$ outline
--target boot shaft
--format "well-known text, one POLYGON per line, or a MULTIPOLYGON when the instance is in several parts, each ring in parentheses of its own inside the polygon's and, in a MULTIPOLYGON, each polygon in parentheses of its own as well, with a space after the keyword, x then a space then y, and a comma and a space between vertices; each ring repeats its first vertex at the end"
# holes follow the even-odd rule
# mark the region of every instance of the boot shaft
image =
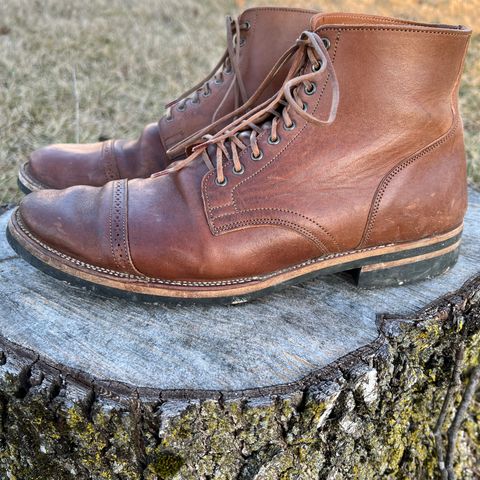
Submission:
MULTIPOLYGON (((235 34, 239 36, 238 63, 247 99, 255 92, 276 62, 287 49, 291 46, 302 31, 308 29, 312 18, 316 11, 303 9, 266 7, 247 9, 239 16, 238 23, 243 29, 235 34)), ((181 140, 206 127, 211 123, 234 110, 239 104, 235 91, 235 77, 232 71, 223 74, 222 80, 218 82, 214 80, 209 81, 210 91, 207 97, 202 95, 196 104, 189 101, 184 111, 179 111, 178 105, 173 106, 171 118, 164 116, 159 123, 162 139, 167 150, 181 140)), ((281 86, 288 69, 286 64, 272 82, 258 99, 257 105, 274 95, 281 86)))
MULTIPOLYGON (((445 132, 451 125, 454 117, 458 112, 458 89, 469 39, 470 31, 464 27, 424 24, 374 16, 319 14, 311 21, 319 36, 328 38, 331 44, 330 53, 337 75, 342 96, 335 123, 324 132, 328 136, 338 128, 360 136, 367 134, 370 138, 387 132, 408 135, 410 145, 415 131, 421 134, 422 143, 429 135, 433 139, 445 132), (342 22, 335 25, 331 22, 342 22)), ((323 116, 328 108, 332 82, 327 87, 317 115, 323 116)))
MULTIPOLYGON (((220 189, 208 178, 204 199, 211 229, 215 233, 235 230, 240 225, 253 225, 265 222, 295 226, 306 235, 320 239, 327 251, 339 251, 363 247, 378 243, 401 242, 446 231, 459 225, 465 212, 466 200, 465 164, 462 127, 458 111, 458 87, 471 31, 461 26, 428 25, 370 16, 318 14, 313 23, 316 32, 329 46, 328 52, 337 78, 340 98, 334 123, 320 126, 306 120, 296 112, 291 113, 294 129, 279 129, 281 140, 276 146, 268 143, 268 133, 258 136, 258 146, 262 153, 262 160, 251 163, 247 152, 243 151, 242 160, 249 167, 242 177, 230 176, 226 187, 220 189), (422 178, 423 184, 409 185, 411 178, 422 178)), ((309 114, 319 119, 327 119, 333 100, 333 77, 325 72, 315 77, 315 92, 309 96, 306 89, 298 87, 298 96, 309 114)), ((303 73, 310 72, 312 65, 308 62, 303 73)))

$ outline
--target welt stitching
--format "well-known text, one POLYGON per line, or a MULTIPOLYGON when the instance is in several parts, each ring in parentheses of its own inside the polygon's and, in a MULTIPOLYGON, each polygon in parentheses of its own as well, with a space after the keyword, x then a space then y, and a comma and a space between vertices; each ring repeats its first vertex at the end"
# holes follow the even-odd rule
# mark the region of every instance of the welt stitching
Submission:
POLYGON ((268 218, 263 218, 250 220, 240 221, 230 223, 221 227, 216 227, 214 231, 219 233, 223 231, 227 231, 233 228, 247 226, 252 225, 282 225, 292 229, 296 231, 301 234, 305 237, 310 240, 324 253, 328 253, 328 249, 325 247, 324 243, 320 240, 314 235, 307 230, 295 223, 280 219, 272 218, 266 217, 268 218))
POLYGON ((454 124, 446 134, 435 142, 418 153, 402 161, 393 168, 382 181, 375 195, 374 204, 368 219, 368 226, 361 242, 360 246, 364 245, 368 241, 376 221, 382 199, 390 183, 396 175, 412 164, 420 158, 433 151, 438 147, 448 141, 455 133, 458 126, 458 120, 457 118, 454 124))
POLYGON ((106 268, 97 266, 87 263, 65 254, 47 245, 28 231, 21 219, 18 209, 15 214, 19 227, 26 236, 47 251, 71 263, 76 266, 118 278, 137 281, 167 285, 177 286, 198 287, 238 285, 254 281, 264 280, 272 277, 327 260, 344 257, 354 253, 361 253, 373 251, 386 247, 393 246, 393 243, 359 249, 351 250, 346 252, 334 253, 308 260, 292 266, 281 269, 271 273, 258 276, 243 277, 236 279, 217 281, 178 281, 162 279, 143 275, 135 275, 106 268))
MULTIPOLYGON (((309 217, 298 212, 292 210, 279 208, 269 207, 261 207, 259 208, 255 208, 243 210, 241 213, 249 212, 264 211, 275 211, 292 214, 303 218, 304 219, 309 221, 315 225, 327 235, 337 248, 340 248, 337 242, 331 233, 324 227, 313 219, 309 217)), ((231 213, 225 213, 214 218, 217 219, 225 217, 235 215, 231 213)))

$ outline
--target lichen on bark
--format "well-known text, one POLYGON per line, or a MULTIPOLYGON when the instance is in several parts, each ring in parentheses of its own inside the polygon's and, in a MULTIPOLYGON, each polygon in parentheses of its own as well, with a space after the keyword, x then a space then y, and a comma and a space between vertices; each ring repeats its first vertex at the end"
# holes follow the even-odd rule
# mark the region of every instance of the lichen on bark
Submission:
MULTIPOLYGON (((433 304, 413 318, 383 317, 379 322, 381 333, 376 341, 295 384, 257 391, 239 392, 146 392, 127 386, 110 385, 82 375, 76 376, 3 340, 0 373, 0 477, 14 480, 63 479, 187 480, 210 479, 272 480, 281 479, 434 479, 440 477, 433 433, 455 365, 455 353, 460 339, 465 342, 460 384, 447 413, 440 440, 447 446, 446 434, 473 370, 480 360, 480 277, 469 282, 458 292, 433 304)), ((474 395, 456 438, 454 470, 458 479, 474 479, 480 476, 480 403, 474 395)))

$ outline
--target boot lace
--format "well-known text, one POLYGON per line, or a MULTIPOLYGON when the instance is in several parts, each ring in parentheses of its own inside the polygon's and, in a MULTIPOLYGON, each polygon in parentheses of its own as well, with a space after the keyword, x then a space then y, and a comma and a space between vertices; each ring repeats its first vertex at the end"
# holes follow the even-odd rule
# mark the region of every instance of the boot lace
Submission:
POLYGON ((215 181, 218 186, 225 186, 228 182, 224 169, 224 161, 233 161, 233 174, 241 174, 245 171, 238 154, 250 147, 251 151, 250 156, 251 160, 260 161, 264 155, 258 144, 258 135, 269 129, 268 143, 274 145, 280 142, 280 124, 285 131, 293 130, 297 126, 291 116, 292 110, 305 120, 318 125, 330 125, 335 119, 339 101, 339 87, 333 64, 327 51, 329 44, 328 38, 322 39, 315 32, 304 31, 294 46, 288 51, 289 55, 295 54, 292 65, 281 90, 274 97, 248 112, 214 135, 204 135, 204 142, 195 146, 191 155, 185 160, 176 162, 172 167, 154 175, 159 176, 179 170, 191 162, 196 158, 201 157, 209 169, 217 171, 215 181), (308 113, 307 106, 299 96, 299 90, 302 84, 306 95, 313 95, 316 90, 317 81, 325 72, 328 73, 332 86, 332 99, 327 120, 320 119, 308 113), (310 70, 306 71, 309 63, 310 70), (248 138, 248 142, 243 141, 248 138))
POLYGON ((220 60, 210 73, 201 81, 175 100, 166 105, 166 119, 170 122, 173 118, 173 106, 177 111, 182 112, 186 110, 189 102, 196 104, 200 102, 201 97, 209 97, 212 91, 211 84, 213 82, 217 85, 223 84, 226 75, 233 75, 233 79, 230 85, 219 104, 212 118, 212 122, 216 120, 218 114, 233 88, 234 92, 234 104, 236 109, 248 100, 248 96, 239 65, 240 55, 240 49, 244 42, 239 32, 245 31, 250 29, 250 24, 248 21, 240 24, 238 19, 233 19, 227 15, 226 19, 227 39, 227 48, 220 60))

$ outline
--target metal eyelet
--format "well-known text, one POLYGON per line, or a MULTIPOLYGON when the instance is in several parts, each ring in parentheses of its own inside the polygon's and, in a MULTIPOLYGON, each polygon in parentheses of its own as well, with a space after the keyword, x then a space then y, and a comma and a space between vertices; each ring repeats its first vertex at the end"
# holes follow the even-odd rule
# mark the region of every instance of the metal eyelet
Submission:
POLYGON ((296 128, 296 124, 293 120, 291 124, 291 125, 288 126, 284 124, 283 126, 284 130, 289 131, 294 130, 296 128))
POLYGON ((323 37, 325 38, 322 38, 323 43, 325 47, 327 50, 330 49, 331 43, 329 39, 330 38, 323 37))
POLYGON ((205 91, 201 94, 205 97, 209 97, 211 94, 211 90, 207 90, 209 91, 205 91))
POLYGON ((317 87, 315 82, 311 82, 311 84, 310 88, 304 87, 304 91, 306 95, 310 96, 314 94, 316 92, 317 88, 317 87))
POLYGON ((312 72, 317 72, 321 69, 322 65, 322 63, 320 60, 317 65, 311 65, 313 66, 311 68, 312 72))
POLYGON ((240 47, 243 47, 246 43, 246 42, 245 38, 241 38, 240 41, 240 47))
POLYGON ((243 29, 247 31, 250 30, 251 26, 250 20, 249 22, 248 20, 244 23, 243 28, 243 29))
POLYGON ((231 75, 233 73, 233 69, 231 68, 227 69, 229 70, 225 70, 222 72, 226 75, 231 75))
POLYGON ((167 115, 169 116, 165 116, 165 120, 168 122, 172 122, 173 120, 173 116, 171 115, 167 115))
POLYGON ((215 79, 214 83, 217 85, 219 85, 223 84, 223 80, 221 80, 215 79))
POLYGON ((302 107, 303 111, 307 111, 308 107, 308 104, 305 102, 304 101, 302 107))
POLYGON ((177 106, 177 110, 180 112, 182 112, 186 110, 186 104, 178 104, 177 106))
POLYGON ((262 150, 259 150, 259 155, 257 156, 255 156, 253 150, 251 153, 251 159, 255 161, 258 161, 262 159, 264 155, 262 150))
POLYGON ((279 135, 277 134, 276 138, 274 141, 270 135, 267 140, 268 144, 272 145, 276 145, 279 144, 281 139, 279 135))
POLYGON ((220 187, 226 186, 228 182, 227 177, 224 177, 224 178, 223 182, 219 182, 217 178, 215 178, 215 184, 220 187))
POLYGON ((240 170, 236 170, 235 167, 233 168, 232 169, 233 174, 238 175, 242 175, 245 171, 245 169, 243 165, 242 164, 240 170))
POLYGON ((200 103, 199 99, 196 100, 192 99, 191 102, 193 104, 198 104, 200 103))

